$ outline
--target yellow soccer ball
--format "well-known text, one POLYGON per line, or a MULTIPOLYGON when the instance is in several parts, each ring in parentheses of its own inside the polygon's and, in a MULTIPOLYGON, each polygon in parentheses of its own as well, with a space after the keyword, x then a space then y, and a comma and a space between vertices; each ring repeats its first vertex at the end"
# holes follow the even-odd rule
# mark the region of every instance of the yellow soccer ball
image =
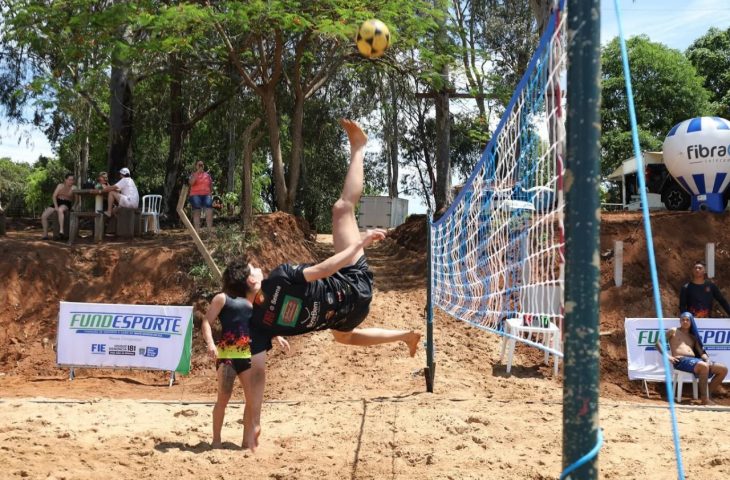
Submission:
POLYGON ((356 39, 356 44, 359 51, 365 58, 377 58, 383 55, 390 43, 390 33, 388 28, 382 21, 375 19, 370 19, 362 23, 357 32, 356 39))

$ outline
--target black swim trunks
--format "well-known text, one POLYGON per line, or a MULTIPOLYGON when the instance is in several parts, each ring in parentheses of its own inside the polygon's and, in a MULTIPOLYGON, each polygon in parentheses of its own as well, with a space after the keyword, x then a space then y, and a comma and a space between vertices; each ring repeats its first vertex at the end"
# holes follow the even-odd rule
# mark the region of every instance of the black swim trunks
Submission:
MULTIPOLYGON (((74 201, 60 198, 58 198, 56 200, 59 207, 63 205, 65 205, 70 211, 71 209, 74 201)), ((53 204, 50 205, 51 208, 55 208, 53 204)))
POLYGON ((329 329, 346 332, 360 325, 369 313, 369 306, 372 299, 373 277, 367 263, 366 256, 361 256, 355 264, 343 268, 331 276, 311 282, 305 281, 303 271, 310 265, 294 265, 284 264, 274 269, 262 283, 262 287, 254 302, 254 312, 251 325, 252 341, 252 355, 271 348, 271 338, 278 335, 285 336, 298 335, 314 331, 329 329))

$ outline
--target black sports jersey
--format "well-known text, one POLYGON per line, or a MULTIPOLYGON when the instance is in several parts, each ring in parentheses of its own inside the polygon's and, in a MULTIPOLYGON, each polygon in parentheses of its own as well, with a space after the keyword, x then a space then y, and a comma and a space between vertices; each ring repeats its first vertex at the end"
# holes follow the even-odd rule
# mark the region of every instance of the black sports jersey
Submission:
POLYGON ((707 280, 702 284, 698 284, 691 282, 686 283, 682 288, 680 292, 680 313, 687 311, 700 318, 712 316, 713 300, 717 300, 728 315, 730 315, 730 306, 718 288, 713 282, 707 280))
POLYGON ((319 330, 330 329, 350 331, 364 319, 368 312, 368 306, 372 297, 372 276, 364 256, 354 265, 343 268, 331 276, 311 282, 305 280, 303 272, 309 265, 296 265, 284 264, 276 267, 262 283, 261 289, 254 300, 254 311, 252 319, 252 354, 270 348, 270 341, 273 336, 292 336, 319 330))

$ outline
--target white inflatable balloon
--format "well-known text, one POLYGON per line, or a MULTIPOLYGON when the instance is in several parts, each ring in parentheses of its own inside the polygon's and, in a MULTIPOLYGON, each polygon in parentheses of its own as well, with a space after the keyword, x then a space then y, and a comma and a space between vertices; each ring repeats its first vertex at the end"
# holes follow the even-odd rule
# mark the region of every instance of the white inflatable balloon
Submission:
POLYGON ((730 121, 719 117, 696 117, 677 124, 668 133, 663 144, 663 158, 669 172, 685 190, 692 194, 692 210, 709 210, 717 212, 724 210, 723 193, 730 182, 730 121))

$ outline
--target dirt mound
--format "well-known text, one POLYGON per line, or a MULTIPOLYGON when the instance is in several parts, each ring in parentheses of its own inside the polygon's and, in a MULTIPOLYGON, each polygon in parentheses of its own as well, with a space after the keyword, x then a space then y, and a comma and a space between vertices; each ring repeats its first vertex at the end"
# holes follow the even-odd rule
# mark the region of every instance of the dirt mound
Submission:
POLYGON ((314 239, 317 235, 309 227, 307 222, 285 213, 275 212, 276 213, 258 215, 254 218, 256 237, 255 246, 251 249, 250 253, 266 272, 284 262, 299 263, 312 262, 316 261, 314 250, 314 239))
POLYGON ((405 247, 413 251, 425 254, 427 247, 427 216, 422 214, 409 215, 405 222, 390 232, 388 236, 394 240, 400 245, 405 247))
MULTIPOLYGON (((601 369, 603 393, 609 394, 616 386, 633 394, 640 394, 641 388, 640 382, 628 382, 627 377, 626 351, 624 329, 624 319, 628 317, 656 317, 643 221, 640 213, 612 213, 602 215, 600 248, 602 253, 600 287, 601 333, 601 369), (623 285, 616 288, 613 277, 614 265, 613 249, 615 240, 623 241, 624 258, 623 285)), ((652 232, 662 307, 665 316, 675 316, 679 314, 679 293, 681 286, 689 280, 689 274, 694 261, 704 259, 706 243, 715 243, 716 282, 726 296, 730 295, 730 269, 726 268, 730 259, 730 232, 727 227, 730 217, 728 213, 718 214, 699 212, 658 212, 651 215, 652 232)), ((716 304, 715 317, 726 317, 716 304)), ((663 393, 663 385, 657 385, 657 391, 663 393)))
MULTIPOLYGON (((132 243, 108 242, 97 245, 81 242, 71 247, 63 243, 40 241, 38 230, 30 231, 24 222, 16 222, 15 226, 20 227, 0 239, 0 278, 4 279, 0 293, 0 371, 22 376, 57 375, 54 348, 59 301, 106 303, 173 305, 193 305, 197 338, 200 319, 207 308, 208 299, 199 297, 189 273, 191 266, 203 262, 188 234, 181 230, 168 230, 151 239, 136 240, 132 243)), ((298 221, 290 214, 276 213, 255 217, 257 239, 250 253, 254 262, 269 270, 285 260, 293 262, 310 262, 315 260, 311 242, 307 241, 298 221)), ((193 366, 206 363, 201 342, 194 342, 193 366)))
MULTIPOLYGON (((59 301, 170 304, 194 304, 196 318, 192 372, 188 387, 197 392, 213 392, 216 386, 203 377, 210 373, 198 327, 209 300, 207 296, 199 297, 188 272, 193 264, 202 262, 186 232, 165 230, 160 236, 131 243, 108 242, 100 245, 84 243, 69 247, 64 244, 38 241, 39 231, 10 231, 8 237, 0 238, 0 278, 4 279, 0 293, 0 372, 26 379, 42 376, 58 376, 53 349, 59 301), (201 387, 190 387, 199 380, 201 387)), ((655 316, 641 215, 633 213, 616 213, 602 216, 600 297, 601 307, 601 394, 610 398, 637 400, 642 398, 640 383, 627 381, 626 352, 623 326, 624 318, 655 316), (616 239, 624 241, 624 286, 615 288, 613 281, 613 243, 616 239)), ((692 262, 703 257, 706 242, 714 242, 716 246, 717 283, 725 292, 730 286, 730 270, 722 268, 730 261, 730 231, 726 230, 727 214, 665 212, 652 214, 654 245, 657 255, 663 309, 666 315, 677 314, 679 289, 687 279, 692 262)), ((389 239, 373 246, 368 258, 376 274, 379 303, 374 305, 373 323, 396 316, 410 322, 422 314, 425 301, 426 251, 426 217, 414 215, 389 235, 389 239)), ((267 271, 283 261, 312 262, 332 253, 327 249, 307 239, 307 233, 294 217, 280 213, 256 216, 256 242, 251 251, 254 260, 267 271)), ((326 335, 298 337, 292 342, 316 343, 319 347, 305 349, 299 360, 314 361, 331 340, 326 335)), ((526 347, 518 347, 522 367, 543 369, 540 352, 526 347)), ((437 338, 451 338, 462 322, 455 322, 437 338)), ((124 376, 141 379, 161 377, 156 373, 134 372, 124 376)), ((286 369, 272 369, 272 377, 286 382, 286 369)), ((347 362, 360 354, 356 352, 336 361, 347 369, 347 362)), ((319 361, 335 362, 325 354, 319 361)), ((415 328, 413 323, 404 323, 400 327, 415 328)), ((332 379, 323 374, 321 380, 331 383, 332 379)), ((283 385, 276 393, 286 396, 283 385)), ((272 361, 276 361, 278 353, 273 353, 272 361)))
MULTIPOLYGON (((640 212, 605 213, 602 217, 600 240, 601 260, 600 294, 601 366, 602 394, 617 398, 630 398, 641 394, 641 383, 628 381, 624 325, 624 319, 628 317, 655 317, 655 312, 643 220, 640 212), (614 287, 614 266, 613 249, 615 240, 624 241, 624 270, 622 287, 614 287)), ((667 316, 678 314, 678 295, 682 284, 688 281, 690 269, 694 261, 704 258, 705 244, 715 242, 717 271, 715 282, 730 296, 730 270, 723 269, 730 259, 730 232, 727 228, 729 213, 719 214, 699 212, 656 212, 651 215, 654 249, 656 253, 663 313, 667 316)), ((425 215, 412 215, 400 226, 390 233, 389 237, 418 255, 425 254, 427 242, 427 220, 425 215)), ((533 349, 521 348, 521 354, 538 363, 541 354, 533 349)), ((714 316, 725 317, 717 305, 714 316)), ((657 392, 664 394, 663 385, 656 385, 657 392)))

